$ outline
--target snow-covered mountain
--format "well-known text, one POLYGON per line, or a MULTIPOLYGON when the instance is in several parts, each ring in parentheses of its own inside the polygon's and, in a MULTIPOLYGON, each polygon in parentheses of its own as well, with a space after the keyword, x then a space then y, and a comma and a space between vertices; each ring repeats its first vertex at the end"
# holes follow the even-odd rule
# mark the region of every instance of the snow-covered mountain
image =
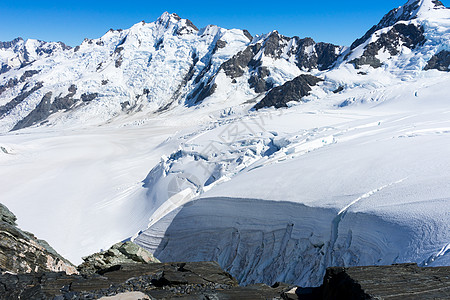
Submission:
MULTIPOLYGON (((362 37, 356 40, 351 46, 345 57, 346 62, 353 63, 356 68, 365 65, 369 65, 375 68, 381 67, 393 69, 410 70, 421 70, 435 67, 427 63, 432 59, 434 60, 449 52, 449 42, 450 36, 447 30, 448 26, 449 9, 444 6, 440 1, 418 0, 409 0, 405 5, 392 10, 386 15, 382 19, 378 24, 374 26, 362 37)), ((445 63, 445 62, 439 59, 439 63, 445 63)))
MULTIPOLYGON (((266 99, 256 105, 257 109, 269 106, 284 107, 291 101, 307 96, 318 80, 292 80, 301 75, 308 74, 321 77, 327 70, 341 68, 346 64, 351 64, 363 74, 369 66, 396 73, 415 72, 435 68, 446 70, 449 54, 448 48, 449 34, 440 30, 447 25, 448 10, 438 1, 410 1, 405 5, 390 12, 375 26, 348 48, 325 43, 316 43, 311 38, 285 37, 274 31, 265 35, 253 37, 245 30, 227 30, 214 26, 209 26, 200 30, 191 22, 174 14, 165 13, 154 23, 141 22, 126 30, 111 30, 99 39, 85 41, 79 46, 72 49, 61 43, 48 43, 32 40, 25 42, 19 39, 0 45, 1 52, 2 74, 0 81, 0 98, 1 132, 42 124, 51 125, 78 126, 90 123, 103 124, 121 115, 157 113, 179 106, 199 105, 207 98, 206 105, 233 99, 224 105, 230 107, 250 101, 256 102, 262 99, 269 90, 289 82, 285 89, 279 88, 277 93, 287 95, 279 98, 274 90, 266 99), (304 89, 303 93, 288 92, 290 88, 297 90, 304 89)), ((335 87, 337 83, 330 81, 324 88, 325 92, 331 92, 330 87, 335 87)))
POLYGON ((62 51, 44 51, 40 49, 31 51, 25 45, 35 45, 34 41, 4 43, 7 53, 1 57, 6 69, 0 81, 0 111, 2 119, 2 132, 14 130, 42 123, 53 124, 68 123, 79 125, 87 122, 104 123, 119 115, 132 114, 139 112, 156 113, 170 109, 180 104, 186 106, 197 105, 210 96, 214 99, 226 97, 239 98, 240 104, 308 71, 330 69, 343 48, 329 44, 316 43, 311 39, 289 38, 281 36, 275 31, 269 34, 253 38, 246 30, 226 30, 213 25, 199 30, 188 20, 182 19, 175 14, 164 13, 155 23, 140 22, 127 30, 111 30, 102 37, 95 40, 86 40, 79 46, 72 49, 56 44, 43 45, 48 49, 59 45, 62 51), (50 54, 45 56, 26 54, 31 52, 50 54), (13 60, 21 63, 14 65, 13 60))
MULTIPOLYGON (((314 42, 311 38, 285 37, 275 31, 254 38, 244 30, 226 30, 213 25, 199 30, 188 20, 166 12, 154 23, 139 23, 127 30, 111 30, 99 39, 87 40, 73 50, 54 43, 55 51, 33 57, 26 65, 10 64, 0 76, 0 185, 1 201, 17 213, 22 227, 48 240, 60 253, 77 263, 81 257, 131 236, 162 261, 216 260, 243 283, 285 281, 303 285, 319 285, 326 267, 333 265, 385 264, 414 261, 424 266, 450 265, 450 195, 449 122, 450 64, 450 10, 435 0, 410 1, 392 11, 349 47, 314 42)), ((5 66, 16 53, 10 43, 4 43, 0 62, 5 66)))
POLYGON ((71 49, 72 48, 61 42, 47 42, 30 39, 26 41, 19 37, 9 42, 0 42, 0 74, 8 71, 12 69, 22 68, 32 63, 37 60, 48 57, 58 52, 71 49))

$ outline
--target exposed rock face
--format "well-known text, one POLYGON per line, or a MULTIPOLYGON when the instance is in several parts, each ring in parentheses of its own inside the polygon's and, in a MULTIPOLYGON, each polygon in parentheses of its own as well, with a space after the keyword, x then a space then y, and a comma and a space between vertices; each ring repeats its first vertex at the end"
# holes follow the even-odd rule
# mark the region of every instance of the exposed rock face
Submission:
POLYGON ((300 75, 293 80, 287 82, 283 85, 272 89, 259 103, 253 107, 257 110, 266 107, 274 107, 276 108, 287 107, 287 103, 291 101, 300 101, 302 97, 308 95, 311 90, 311 87, 316 85, 319 82, 324 80, 317 77, 310 75, 300 75))
MULTIPOLYGON (((369 29, 364 36, 356 40, 351 46, 352 50, 362 44, 370 38, 377 30, 391 26, 395 24, 400 21, 408 21, 417 18, 417 13, 420 7, 420 0, 410 1, 406 4, 404 6, 393 9, 387 14, 386 14, 378 24, 369 29)), ((441 9, 446 7, 439 1, 437 0, 432 2, 435 6, 435 9, 441 9)))
POLYGON ((317 299, 450 299, 450 267, 420 268, 415 264, 400 264, 402 265, 357 267, 345 268, 337 267, 327 269, 322 288, 322 296, 317 299))
POLYGON ((406 264, 387 266, 352 267, 348 268, 338 267, 328 268, 322 286, 314 288, 305 288, 276 283, 272 287, 262 284, 257 284, 241 287, 233 277, 224 271, 214 262, 193 262, 185 263, 123 264, 100 270, 95 274, 75 275, 68 275, 63 272, 46 272, 23 274, 0 273, 0 299, 127 299, 133 296, 137 299, 170 299, 175 298, 192 299, 328 299, 450 299, 450 267, 420 268, 415 264, 406 264))
MULTIPOLYGON (((20 93, 10 101, 4 105, 0 107, 0 117, 4 116, 4 115, 12 110, 29 96, 35 92, 43 87, 43 85, 40 81, 31 88, 30 89, 30 85, 26 84, 22 89, 20 93)), ((15 85, 14 83, 10 85, 15 85)))
POLYGON ((414 49, 418 46, 423 45, 426 40, 424 34, 424 28, 416 26, 412 24, 407 25, 403 24, 395 24, 391 30, 386 33, 382 33, 376 41, 368 44, 365 48, 365 50, 362 56, 351 61, 356 67, 363 65, 369 65, 375 68, 381 67, 382 62, 376 57, 382 49, 386 52, 387 51, 392 56, 399 54, 399 49, 402 45, 410 49, 414 49))
POLYGON ((16 227, 16 216, 7 209, 4 205, 0 204, 0 269, 15 273, 39 272, 46 271, 65 272, 69 274, 77 273, 76 268, 68 261, 62 257, 43 240, 39 240, 30 233, 25 232, 16 227))
POLYGON ((432 57, 428 62, 424 70, 435 69, 441 71, 450 71, 450 51, 442 50, 437 54, 432 57))
POLYGON ((23 119, 18 122, 11 131, 20 129, 34 125, 44 120, 53 113, 59 110, 66 110, 71 108, 79 99, 74 99, 74 95, 76 94, 77 88, 73 83, 68 89, 68 94, 64 96, 60 95, 58 96, 51 102, 52 97, 53 93, 48 91, 43 97, 41 101, 34 110, 33 110, 23 119))
POLYGON ((290 38, 281 35, 275 31, 266 37, 251 44, 244 50, 236 54, 229 60, 222 64, 221 68, 227 76, 233 79, 243 76, 247 71, 250 76, 248 81, 249 85, 258 93, 266 92, 273 88, 274 84, 266 78, 271 74, 269 67, 264 66, 264 56, 274 60, 285 60, 292 63, 300 69, 306 71, 310 71, 315 69, 322 70, 330 69, 339 57, 342 47, 326 43, 316 43, 313 39, 309 38, 301 39, 297 36, 290 38))
MULTIPOLYGON (((425 44, 427 40, 426 36, 430 39, 434 39, 432 34, 426 34, 434 31, 432 23, 427 21, 432 14, 431 11, 444 10, 448 10, 439 0, 410 0, 404 5, 392 10, 383 17, 379 23, 366 32, 364 36, 354 41, 344 59, 348 63, 352 63, 357 68, 363 65, 368 65, 377 68, 392 57, 403 53, 408 54, 410 50, 414 50, 425 44)), ((438 42, 442 44, 447 42, 438 42)))
POLYGON ((237 281, 230 275, 222 270, 216 262, 196 262, 194 263, 168 263, 117 265, 109 269, 105 269, 96 274, 82 276, 78 275, 69 276, 63 273, 44 273, 17 275, 5 274, 0 275, 0 298, 5 299, 96 299, 106 296, 118 296, 110 299, 119 299, 120 296, 125 297, 131 291, 144 293, 149 299, 169 299, 173 298, 206 299, 285 299, 283 295, 293 287, 278 283, 274 288, 260 284, 244 287, 239 287, 237 281))
POLYGON ((224 71, 227 76, 234 79, 243 75, 245 68, 256 64, 254 61, 251 65, 253 57, 258 53, 261 48, 261 44, 257 44, 248 46, 245 50, 240 52, 235 55, 229 60, 223 63, 221 67, 224 71))
POLYGON ((159 260, 153 257, 151 253, 132 242, 128 241, 124 243, 118 243, 114 245, 108 250, 88 256, 83 258, 84 262, 77 269, 82 273, 94 273, 100 270, 112 267, 116 265, 138 263, 142 264, 159 263, 159 260))
POLYGON ((18 122, 14 127, 12 131, 31 126, 42 120, 46 118, 50 115, 51 100, 52 96, 52 92, 47 92, 42 98, 41 102, 40 102, 34 110, 23 119, 18 122))

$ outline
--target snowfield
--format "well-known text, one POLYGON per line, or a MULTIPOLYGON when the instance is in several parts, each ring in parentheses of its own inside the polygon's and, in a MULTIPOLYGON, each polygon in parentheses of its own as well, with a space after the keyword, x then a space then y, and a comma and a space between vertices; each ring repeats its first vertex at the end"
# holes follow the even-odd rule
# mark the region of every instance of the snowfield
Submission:
MULTIPOLYGON (((17 214, 19 226, 46 240, 62 255, 76 264, 85 256, 130 238, 153 253, 162 261, 194 261, 215 260, 243 284, 262 282, 269 284, 280 281, 306 286, 320 286, 326 267, 333 266, 378 265, 416 261, 421 266, 450 266, 450 72, 423 69, 434 54, 450 49, 450 11, 430 0, 409 1, 364 42, 354 48, 332 48, 344 52, 333 69, 308 71, 322 79, 305 98, 287 103, 288 108, 252 109, 266 94, 249 87, 249 79, 256 72, 247 61, 230 70, 243 74, 232 79, 222 68, 222 63, 256 43, 266 43, 271 34, 250 39, 244 31, 222 29, 212 25, 198 30, 186 20, 166 13, 154 23, 139 23, 126 31, 111 31, 98 40, 87 40, 77 49, 61 50, 62 45, 53 45, 56 53, 23 68, 38 67, 40 71, 27 79, 34 84, 43 79, 45 84, 0 117, 0 168, 0 201, 17 214), (383 48, 374 57, 382 62, 381 67, 347 62, 363 55, 365 47, 393 29, 394 24, 423 26, 424 43, 411 50, 402 40, 408 38, 392 31, 389 37, 401 39, 395 56, 383 48), (42 100, 47 90, 69 101, 98 91, 98 99, 79 102, 39 119, 30 127, 7 133, 42 100), (196 89, 209 94, 199 103, 188 97, 196 89), (419 18, 404 20, 402 16, 417 4, 411 14, 419 18), (76 82, 78 89, 69 95, 71 82, 76 82)), ((306 72, 295 64, 296 55, 264 56, 262 51, 241 56, 260 63, 270 75, 264 77, 277 87, 306 72)), ((32 86, 19 79, 15 85, 1 91, 1 106, 32 86)), ((13 69, 1 75, 1 84, 9 82, 9 76, 24 76, 24 69, 13 69)), ((1 58, 16 67, 22 57, 12 57, 10 52, 1 52, 1 58)), ((293 43, 273 34, 282 42, 278 50, 290 50, 293 43)), ((421 38, 419 27, 408 27, 421 38)), ((369 52, 364 59, 376 62, 369 52)))

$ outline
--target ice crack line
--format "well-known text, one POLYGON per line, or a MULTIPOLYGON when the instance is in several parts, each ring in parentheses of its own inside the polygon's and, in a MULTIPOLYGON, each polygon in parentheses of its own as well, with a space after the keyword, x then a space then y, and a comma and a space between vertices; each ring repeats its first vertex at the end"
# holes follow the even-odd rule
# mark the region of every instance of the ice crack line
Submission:
POLYGON ((432 255, 427 259, 422 262, 419 266, 424 267, 422 266, 427 266, 434 262, 436 260, 444 256, 445 255, 450 254, 450 243, 448 243, 437 253, 432 255))
POLYGON ((402 182, 407 179, 407 177, 397 181, 383 186, 368 192, 359 197, 347 205, 338 212, 338 215, 342 215, 344 213, 353 205, 360 201, 360 200, 368 198, 378 192, 386 188, 402 182))
POLYGON ((328 248, 328 252, 325 257, 327 262, 324 267, 330 266, 334 258, 333 253, 338 236, 340 223, 344 217, 349 208, 363 199, 365 199, 386 188, 402 182, 407 179, 407 177, 402 179, 380 187, 370 191, 366 193, 354 200, 339 211, 335 218, 331 221, 331 233, 330 240, 328 248))

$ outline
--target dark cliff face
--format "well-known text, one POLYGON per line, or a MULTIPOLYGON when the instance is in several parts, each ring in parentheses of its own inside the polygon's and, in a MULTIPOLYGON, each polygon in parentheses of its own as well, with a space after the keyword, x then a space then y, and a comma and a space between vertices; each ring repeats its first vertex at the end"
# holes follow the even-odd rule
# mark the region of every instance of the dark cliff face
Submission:
POLYGON ((424 44, 426 40, 424 34, 424 28, 411 24, 406 25, 401 23, 395 25, 386 33, 382 33, 376 41, 368 44, 365 48, 362 56, 351 61, 356 67, 363 65, 369 65, 375 68, 381 67, 382 63, 376 56, 379 52, 381 50, 387 51, 392 56, 399 54, 399 47, 404 46, 412 50, 424 44))
POLYGON ((321 289, 321 293, 316 294, 317 299, 422 299, 447 299, 450 295, 450 277, 448 276, 450 267, 420 268, 415 264, 400 264, 389 266, 373 266, 344 268, 342 267, 328 268, 321 289))
POLYGON ((435 69, 441 71, 445 71, 449 72, 450 70, 450 51, 442 50, 431 58, 428 62, 424 69, 425 70, 435 69))
MULTIPOLYGON (((429 9, 425 7, 421 1, 417 0, 408 2, 403 6, 393 9, 383 17, 377 25, 375 25, 365 33, 365 35, 353 42, 350 48, 350 52, 347 57, 351 54, 354 49, 365 43, 370 39, 376 37, 375 41, 367 44, 364 48, 363 54, 359 57, 350 61, 357 68, 363 65, 369 65, 375 68, 381 67, 382 63, 376 56, 380 50, 384 49, 392 56, 399 54, 399 48, 403 46, 413 50, 421 46, 426 42, 426 38, 424 34, 424 29, 422 26, 407 22, 417 18, 421 11, 429 9), (381 29, 388 28, 391 27, 389 31, 381 34, 375 32, 381 29)), ((447 9, 439 0, 434 0, 432 9, 438 10, 447 9)))
MULTIPOLYGON (((400 21, 408 21, 416 18, 417 17, 415 13, 419 8, 420 1, 418 0, 397 8, 393 9, 383 17, 379 23, 368 30, 364 36, 354 41, 351 46, 352 50, 362 44, 370 38, 377 30, 391 26, 395 24, 400 21)), ((435 5, 435 9, 441 9, 446 7, 440 1, 434 0, 433 3, 435 5)))
POLYGON ((0 270, 16 273, 25 273, 43 271, 53 271, 58 272, 62 271, 70 274, 77 273, 76 268, 68 261, 61 256, 43 240, 38 240, 33 234, 20 230, 15 223, 16 219, 15 215, 8 210, 4 205, 0 204, 0 270))
POLYGON ((309 38, 300 39, 299 37, 295 37, 291 38, 280 35, 278 32, 274 31, 263 40, 249 46, 244 50, 238 53, 229 60, 222 64, 221 68, 227 76, 233 79, 243 76, 245 72, 249 72, 250 77, 248 81, 250 87, 254 89, 256 93, 262 93, 273 89, 273 83, 266 79, 270 74, 270 69, 264 66, 262 60, 263 56, 278 60, 287 60, 295 63, 298 68, 304 71, 320 70, 321 71, 331 69, 337 60, 342 49, 342 47, 336 45, 325 43, 316 43, 313 39, 309 38))
POLYGON ((283 85, 272 89, 259 103, 254 106, 256 110, 267 107, 274 107, 276 108, 287 107, 287 103, 293 101, 300 101, 303 97, 308 95, 312 89, 310 88, 323 80, 317 77, 310 75, 300 75, 293 80, 287 82, 283 85))

